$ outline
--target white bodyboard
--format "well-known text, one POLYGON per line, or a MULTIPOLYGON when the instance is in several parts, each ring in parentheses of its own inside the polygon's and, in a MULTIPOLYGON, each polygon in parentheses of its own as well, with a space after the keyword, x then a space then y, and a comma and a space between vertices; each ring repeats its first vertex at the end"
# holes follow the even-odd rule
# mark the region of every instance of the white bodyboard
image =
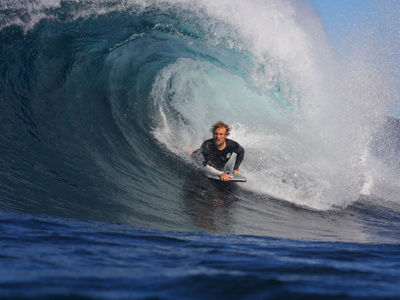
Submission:
MULTIPOLYGON (((230 174, 228 175, 231 177, 233 177, 228 181, 231 182, 246 182, 247 180, 247 179, 244 175, 230 174)), ((205 173, 206 177, 211 178, 209 179, 221 180, 220 175, 218 175, 208 174, 206 171, 205 173)))

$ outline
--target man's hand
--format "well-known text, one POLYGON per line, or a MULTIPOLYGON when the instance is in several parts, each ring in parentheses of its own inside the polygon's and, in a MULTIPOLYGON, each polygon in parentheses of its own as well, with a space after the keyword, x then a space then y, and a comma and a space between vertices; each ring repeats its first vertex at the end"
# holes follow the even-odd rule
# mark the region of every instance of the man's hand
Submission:
POLYGON ((221 181, 230 181, 228 180, 232 178, 232 177, 225 173, 222 173, 220 177, 221 179, 221 181))
POLYGON ((233 172, 234 174, 241 175, 241 174, 238 170, 234 170, 233 172))

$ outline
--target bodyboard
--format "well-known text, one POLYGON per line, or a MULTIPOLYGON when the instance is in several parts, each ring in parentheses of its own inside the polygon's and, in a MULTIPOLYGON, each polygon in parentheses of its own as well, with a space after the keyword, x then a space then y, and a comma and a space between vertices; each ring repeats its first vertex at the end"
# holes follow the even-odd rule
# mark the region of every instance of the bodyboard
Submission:
MULTIPOLYGON (((244 175, 232 174, 227 174, 231 177, 233 177, 228 181, 231 182, 246 182, 247 180, 247 179, 244 175)), ((210 174, 206 171, 204 172, 206 176, 208 178, 221 181, 221 179, 219 175, 210 174)))

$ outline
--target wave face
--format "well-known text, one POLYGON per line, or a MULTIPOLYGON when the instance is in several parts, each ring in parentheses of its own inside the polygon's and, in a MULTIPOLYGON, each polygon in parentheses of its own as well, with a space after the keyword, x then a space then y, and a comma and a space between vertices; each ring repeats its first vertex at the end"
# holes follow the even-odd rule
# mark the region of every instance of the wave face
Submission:
MULTIPOLYGON (((371 145, 383 128, 388 94, 392 88, 372 65, 365 62, 360 55, 344 58, 336 57, 323 30, 323 24, 309 6, 292 1, 164 1, 80 2, 50 1, 3 2, 0 6, 1 133, 0 140, 1 189, 0 204, 2 208, 31 213, 123 223, 137 226, 179 230, 218 230, 225 232, 289 236, 293 228, 304 228, 303 237, 317 238, 307 229, 309 219, 323 219, 334 210, 335 215, 361 198, 360 194, 397 202, 398 184, 395 174, 399 169, 388 162, 396 156, 384 151, 371 151, 371 145), (246 156, 241 168, 249 183, 229 187, 216 185, 204 179, 199 171, 191 164, 187 149, 199 147, 203 140, 210 137, 209 127, 219 119, 229 123, 233 129, 230 137, 246 147, 246 156), (300 206, 304 213, 304 222, 297 220, 282 229, 282 221, 293 217, 300 206)), ((333 239, 348 239, 344 232, 333 239)))

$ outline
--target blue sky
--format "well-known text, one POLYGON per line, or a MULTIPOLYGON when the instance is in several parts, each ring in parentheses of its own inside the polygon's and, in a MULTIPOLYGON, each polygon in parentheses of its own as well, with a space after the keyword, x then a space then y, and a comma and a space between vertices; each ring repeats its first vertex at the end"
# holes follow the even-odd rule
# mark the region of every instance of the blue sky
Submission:
POLYGON ((369 34, 383 36, 390 36, 394 39, 395 30, 399 28, 397 19, 399 16, 395 13, 395 9, 399 13, 400 1, 382 0, 307 0, 314 8, 323 21, 326 30, 329 36, 334 40, 338 50, 343 46, 343 41, 346 41, 348 37, 354 34, 369 34), (396 28, 393 28, 394 23, 397 23, 396 28))
POLYGON ((318 13, 326 26, 327 31, 330 36, 337 38, 353 30, 358 26, 362 26, 363 20, 367 16, 369 17, 374 15, 374 6, 376 1, 362 0, 361 1, 355 0, 310 0, 308 1, 318 13))
POLYGON ((391 78, 396 82, 396 91, 393 92, 392 98, 392 104, 388 109, 388 114, 394 117, 400 118, 400 20, 400 0, 307 0, 317 12, 324 24, 326 32, 332 41, 336 51, 340 54, 344 56, 357 46, 357 42, 353 42, 354 38, 372 41, 372 45, 369 54, 382 66, 382 70, 391 78))

